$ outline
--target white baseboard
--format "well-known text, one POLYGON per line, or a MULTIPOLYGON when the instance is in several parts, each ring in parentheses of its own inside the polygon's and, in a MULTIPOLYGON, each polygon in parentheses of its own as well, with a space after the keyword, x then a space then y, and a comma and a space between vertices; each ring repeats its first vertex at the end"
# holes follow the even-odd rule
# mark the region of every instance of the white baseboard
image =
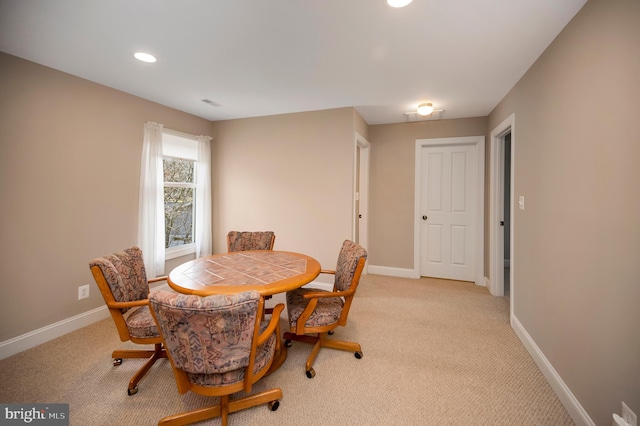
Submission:
POLYGON ((419 274, 413 269, 408 269, 382 266, 368 265, 368 273, 372 274, 390 276, 405 278, 420 278, 419 274))
POLYGON ((529 334, 514 314, 511 317, 511 325, 523 344, 538 366, 546 379, 573 420, 576 425, 581 426, 595 426, 595 424, 557 372, 529 334))
MULTIPOLYGON (((369 265, 368 268, 368 273, 380 275, 398 277, 403 278, 420 279, 421 277, 419 271, 414 269, 408 269, 392 267, 369 265)), ((476 285, 482 286, 486 286, 488 282, 488 277, 484 277, 475 281, 476 285)))
POLYGON ((102 306, 75 316, 41 328, 2 342, 0 342, 0 359, 4 359, 8 357, 46 342, 54 339, 70 332, 74 331, 110 316, 106 306, 102 306))

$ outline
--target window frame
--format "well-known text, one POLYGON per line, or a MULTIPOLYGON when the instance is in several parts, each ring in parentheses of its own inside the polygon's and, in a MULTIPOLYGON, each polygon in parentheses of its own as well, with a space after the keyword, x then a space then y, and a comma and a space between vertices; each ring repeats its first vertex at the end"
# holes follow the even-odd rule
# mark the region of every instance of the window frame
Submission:
MULTIPOLYGON (((196 250, 196 245, 195 241, 196 235, 195 223, 197 198, 197 174, 198 163, 197 156, 197 137, 195 136, 164 128, 162 132, 163 138, 163 153, 162 158, 186 159, 194 162, 194 183, 174 182, 166 182, 162 179, 163 193, 165 188, 169 187, 180 188, 190 188, 194 190, 192 212, 193 242, 186 244, 165 248, 165 260, 168 260, 188 255, 195 254, 196 250), (169 155, 165 155, 166 146, 165 135, 167 135, 196 142, 192 152, 194 158, 190 158, 183 156, 169 155)), ((163 201, 163 210, 164 208, 164 199, 163 201)), ((166 221, 164 227, 166 228, 166 221)))

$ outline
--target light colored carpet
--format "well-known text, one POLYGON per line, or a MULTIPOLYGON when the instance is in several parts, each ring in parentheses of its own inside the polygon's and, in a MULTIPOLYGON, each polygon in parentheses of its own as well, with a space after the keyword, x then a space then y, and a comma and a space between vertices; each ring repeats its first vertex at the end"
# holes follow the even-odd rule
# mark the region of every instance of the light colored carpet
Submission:
MULTIPOLYGON (((359 341, 365 356, 359 361, 352 353, 322 348, 314 365, 317 375, 311 380, 305 376, 304 365, 311 346, 294 341, 283 367, 254 386, 255 392, 277 386, 284 390, 279 409, 273 412, 262 406, 230 414, 229 425, 573 425, 572 420, 509 325, 507 299, 490 296, 485 288, 469 283, 421 278, 417 280, 368 275, 362 278, 346 327, 337 329, 334 338, 359 341)), ((208 405, 212 400, 190 393, 179 396, 168 360, 159 361, 141 382, 137 395, 127 396, 127 382, 143 360, 124 360, 121 366, 113 367, 110 355, 113 348, 135 346, 120 342, 110 318, 0 361, 0 401, 4 403, 70 403, 70 425, 154 425, 163 416, 208 405)), ((219 418, 199 424, 220 425, 219 418)))

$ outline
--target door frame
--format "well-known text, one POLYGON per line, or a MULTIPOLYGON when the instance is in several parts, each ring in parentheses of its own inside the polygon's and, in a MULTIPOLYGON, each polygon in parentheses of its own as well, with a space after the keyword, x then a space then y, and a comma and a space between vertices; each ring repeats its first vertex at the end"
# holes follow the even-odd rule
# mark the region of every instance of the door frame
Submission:
POLYGON ((484 273, 484 206, 485 146, 485 136, 470 136, 468 137, 436 138, 432 139, 417 139, 415 147, 414 224, 414 265, 412 273, 414 278, 420 278, 421 274, 420 267, 421 250, 420 243, 421 215, 420 209, 422 193, 421 164, 421 148, 429 146, 474 145, 476 149, 476 180, 477 186, 476 191, 475 248, 475 284, 485 286, 484 273))
POLYGON ((510 225, 510 233, 509 237, 511 250, 510 257, 510 308, 513 313, 514 287, 514 274, 515 260, 514 239, 515 219, 514 215, 515 189, 515 114, 512 114, 491 131, 490 181, 489 242, 489 265, 490 270, 489 293, 495 296, 504 296, 504 239, 503 230, 499 223, 504 211, 504 175, 505 153, 504 138, 506 134, 511 133, 510 198, 511 202, 509 207, 510 225))
MULTIPOLYGON (((358 132, 355 132, 354 157, 354 170, 353 183, 354 187, 353 196, 353 206, 352 239, 363 247, 368 251, 369 229, 369 189, 370 167, 370 144, 368 140, 358 132), (357 217, 359 212, 362 216, 362 219, 357 217)), ((367 274, 368 261, 362 273, 367 274)))

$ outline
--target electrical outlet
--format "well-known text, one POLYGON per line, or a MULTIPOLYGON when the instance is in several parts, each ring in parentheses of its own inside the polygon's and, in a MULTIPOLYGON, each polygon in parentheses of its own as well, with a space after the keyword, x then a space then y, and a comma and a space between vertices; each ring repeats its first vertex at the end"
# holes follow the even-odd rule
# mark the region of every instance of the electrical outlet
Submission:
POLYGON ((78 300, 84 299, 89 297, 90 291, 90 286, 88 283, 87 285, 79 286, 78 289, 78 300))
POLYGON ((621 415, 622 419, 626 422, 628 426, 637 426, 637 416, 623 401, 622 404, 622 408, 621 415))

